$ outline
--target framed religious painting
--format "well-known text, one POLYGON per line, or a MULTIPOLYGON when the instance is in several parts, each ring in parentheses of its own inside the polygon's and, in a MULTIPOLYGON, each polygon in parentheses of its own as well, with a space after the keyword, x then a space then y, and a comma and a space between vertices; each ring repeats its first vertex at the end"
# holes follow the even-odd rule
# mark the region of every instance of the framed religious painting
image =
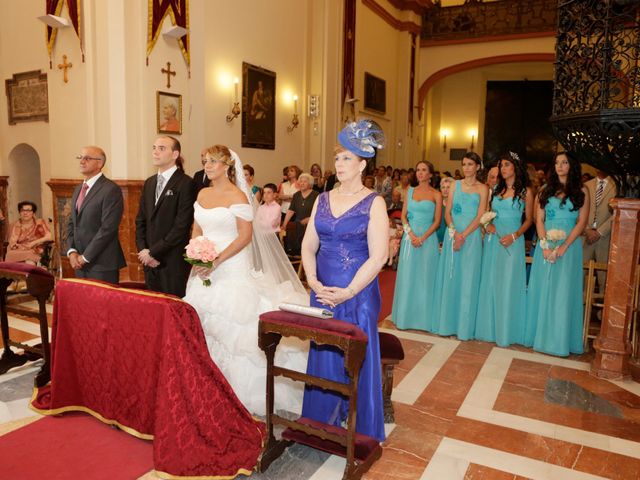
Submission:
POLYGON ((42 70, 36 70, 14 74, 12 78, 5 81, 8 110, 8 124, 13 125, 19 122, 42 121, 48 122, 49 118, 48 111, 48 99, 47 74, 40 71, 42 70))
POLYGON ((156 105, 157 127, 158 133, 163 133, 173 135, 178 135, 182 134, 182 95, 158 91, 157 94, 156 105))
POLYGON ((364 108, 384 115, 386 112, 386 81, 365 71, 364 84, 364 108))
POLYGON ((276 73, 266 69, 243 62, 243 98, 242 121, 242 147, 265 149, 275 149, 276 79, 276 73))

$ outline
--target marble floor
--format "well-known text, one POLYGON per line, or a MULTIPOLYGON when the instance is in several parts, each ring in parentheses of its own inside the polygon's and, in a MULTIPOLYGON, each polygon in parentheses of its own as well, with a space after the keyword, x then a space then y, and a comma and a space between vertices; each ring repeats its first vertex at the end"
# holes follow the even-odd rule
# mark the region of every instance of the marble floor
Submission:
MULTIPOLYGON (((491 479, 617 479, 621 480, 640 479, 640 384, 633 382, 611 382, 589 376, 589 354, 563 359, 535 353, 523 348, 502 349, 485 342, 461 342, 453 338, 443 338, 415 331, 397 331, 388 318, 379 325, 383 331, 394 332, 401 340, 407 357, 395 369, 393 398, 396 423, 388 426, 382 457, 363 478, 372 480, 417 479, 424 480, 491 479)), ((250 478, 331 480, 342 478, 344 459, 294 445, 264 474, 254 474, 250 478)), ((0 377, 0 436, 40 418, 28 409, 33 377, 38 367, 37 362, 16 369, 0 377)), ((14 314, 10 319, 12 336, 26 342, 37 342, 38 328, 32 319, 14 314)), ((148 480, 157 478, 152 471, 140 478, 148 480)))

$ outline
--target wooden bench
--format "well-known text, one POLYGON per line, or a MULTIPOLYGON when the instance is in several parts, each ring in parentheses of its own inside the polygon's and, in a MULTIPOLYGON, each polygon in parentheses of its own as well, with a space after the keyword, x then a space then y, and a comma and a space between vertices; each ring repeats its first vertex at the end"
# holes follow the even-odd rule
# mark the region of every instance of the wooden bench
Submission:
POLYGON ((264 472, 275 459, 293 442, 301 444, 347 458, 343 479, 359 479, 382 454, 382 448, 376 439, 355 432, 357 412, 357 388, 360 369, 363 362, 368 339, 365 333, 354 325, 334 319, 322 319, 281 311, 273 311, 261 315, 259 325, 259 345, 267 357, 266 404, 267 443, 259 464, 259 471, 264 472), (281 376, 342 394, 349 399, 349 410, 346 429, 302 417, 296 420, 290 420, 274 414, 274 376, 281 376), (274 365, 274 358, 277 347, 283 336, 292 336, 304 340, 310 340, 318 344, 335 346, 344 352, 345 369, 349 378, 349 383, 345 384, 280 367, 274 365), (276 440, 273 431, 276 424, 286 427, 282 435, 282 440, 276 440))

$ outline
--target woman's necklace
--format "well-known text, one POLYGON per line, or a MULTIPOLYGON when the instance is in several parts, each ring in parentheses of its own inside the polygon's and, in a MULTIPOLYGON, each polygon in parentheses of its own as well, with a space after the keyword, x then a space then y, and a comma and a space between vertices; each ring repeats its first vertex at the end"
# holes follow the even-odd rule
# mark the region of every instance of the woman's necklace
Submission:
POLYGON ((360 188, 354 192, 343 192, 342 190, 342 186, 339 187, 338 192, 341 195, 348 196, 352 196, 357 194, 364 190, 365 186, 363 184, 360 188))
POLYGON ((300 203, 301 203, 301 207, 304 207, 307 199, 308 199, 312 190, 308 191, 306 196, 301 192, 300 191, 301 197, 302 199, 300 203))
POLYGON ((476 185, 477 183, 477 179, 474 179, 472 183, 467 182, 466 179, 463 179, 462 182, 468 187, 472 187, 476 185))

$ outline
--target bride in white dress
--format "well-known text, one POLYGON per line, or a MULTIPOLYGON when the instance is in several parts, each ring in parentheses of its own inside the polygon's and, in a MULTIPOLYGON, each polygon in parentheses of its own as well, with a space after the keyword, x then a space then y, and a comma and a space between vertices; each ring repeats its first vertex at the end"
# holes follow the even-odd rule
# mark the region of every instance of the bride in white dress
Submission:
MULTIPOLYGON (((266 361, 264 353, 258 346, 258 318, 261 313, 276 309, 280 302, 308 303, 308 297, 282 251, 282 258, 286 265, 277 264, 280 246, 264 251, 265 241, 277 241, 273 234, 268 238, 252 229, 253 209, 243 186, 243 172, 239 157, 225 146, 217 145, 206 150, 205 172, 211 180, 211 186, 200 191, 195 205, 193 237, 203 235, 213 241, 219 254, 211 269, 195 266, 187 284, 185 300, 195 308, 200 318, 211 357, 230 384, 240 400, 251 413, 265 415, 265 395, 266 361), (211 286, 205 286, 202 281, 210 278, 211 286), (257 242, 263 246, 261 257, 257 242)), ((283 339, 277 351, 275 364, 305 372, 306 368, 308 345, 291 339, 283 339)), ((276 380, 276 409, 300 413, 304 384, 279 377, 276 380)))

